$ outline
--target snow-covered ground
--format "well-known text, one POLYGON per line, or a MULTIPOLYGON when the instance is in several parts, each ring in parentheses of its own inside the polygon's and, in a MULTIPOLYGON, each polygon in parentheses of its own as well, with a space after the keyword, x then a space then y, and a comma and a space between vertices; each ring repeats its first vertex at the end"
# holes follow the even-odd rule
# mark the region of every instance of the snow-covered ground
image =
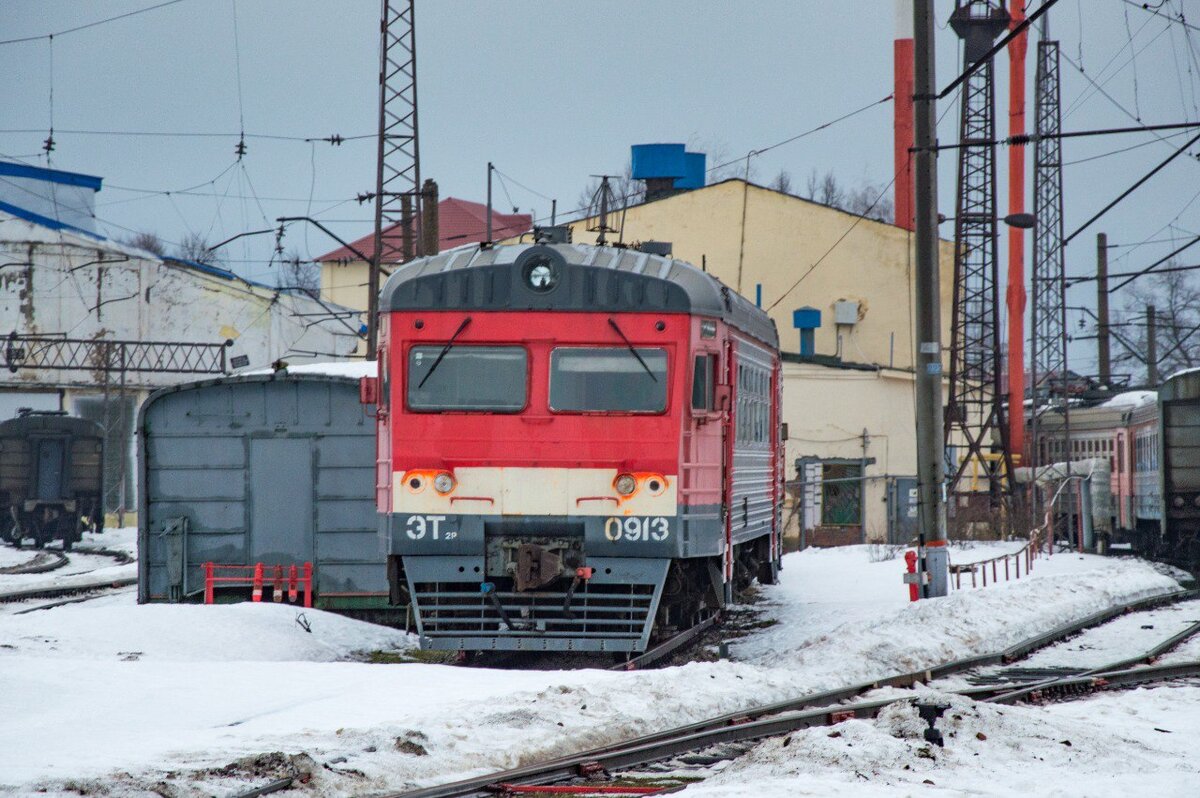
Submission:
MULTIPOLYGON (((131 591, 27 615, 0 615, 0 785, 15 793, 75 794, 102 786, 113 794, 142 794, 153 788, 180 795, 225 794, 276 778, 287 764, 315 772, 308 794, 362 794, 438 783, 543 759, 747 707, 991 651, 1123 600, 1175 590, 1178 583, 1142 562, 1065 554, 1038 560, 1031 577, 919 604, 908 603, 900 558, 877 562, 879 548, 851 547, 787 555, 781 584, 762 590, 763 627, 733 644, 734 659, 640 672, 493 670, 424 664, 371 664, 367 659, 403 659, 413 640, 401 633, 322 612, 302 611, 285 605, 137 606, 131 591)), ((923 741, 893 734, 910 721, 900 708, 879 721, 843 723, 840 737, 819 729, 796 738, 773 761, 772 741, 693 792, 727 795, 789 790, 793 793, 906 794, 928 778, 947 791, 956 773, 1000 794, 1002 783, 1016 789, 1035 773, 1018 767, 1004 783, 1001 753, 1011 762, 1036 755, 1070 767, 1057 740, 1070 735, 1080 767, 1098 756, 1085 751, 1118 750, 1117 723, 1095 725, 1065 709, 957 707, 963 730, 931 760, 915 752, 923 741), (758 763, 763 767, 751 782, 735 774, 758 763), (1035 728, 1042 737, 1022 738, 1018 728, 1035 728), (885 774, 867 783, 854 772, 885 774)), ((1178 735, 1143 743, 1136 756, 1159 768, 1159 794, 1173 795, 1171 777, 1189 768, 1181 740, 1192 726, 1180 721, 1178 735)), ((1173 702, 1148 689, 1147 718, 1200 707, 1200 688, 1179 688, 1173 702)), ((953 551, 953 561, 970 561, 1014 549, 1013 543, 953 551)), ((1118 713, 1121 695, 1103 699, 1118 713)))
MULTIPOLYGON (((137 577, 136 563, 119 564, 113 557, 97 554, 88 554, 86 549, 93 548, 119 552, 136 557, 136 527, 104 531, 97 535, 86 533, 73 551, 68 554, 69 562, 63 567, 40 574, 0 574, 0 593, 49 587, 70 586, 98 582, 108 582, 137 577)), ((39 551, 31 548, 15 549, 8 546, 0 546, 0 568, 20 565, 29 562, 39 555, 39 551)), ((0 605, 0 614, 6 609, 5 605, 0 605)))

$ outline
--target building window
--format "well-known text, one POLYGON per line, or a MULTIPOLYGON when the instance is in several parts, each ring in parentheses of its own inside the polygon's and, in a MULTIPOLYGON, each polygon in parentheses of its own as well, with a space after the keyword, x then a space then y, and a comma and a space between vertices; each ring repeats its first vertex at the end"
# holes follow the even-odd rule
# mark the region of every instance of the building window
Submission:
POLYGON ((832 463, 824 463, 822 469, 822 525, 831 526, 862 526, 862 464, 832 463))

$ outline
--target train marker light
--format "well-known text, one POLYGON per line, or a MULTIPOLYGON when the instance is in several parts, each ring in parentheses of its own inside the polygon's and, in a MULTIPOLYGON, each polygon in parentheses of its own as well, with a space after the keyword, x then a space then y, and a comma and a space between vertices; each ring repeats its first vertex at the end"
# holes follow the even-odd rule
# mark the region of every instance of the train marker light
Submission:
POLYGON ((623 496, 629 496, 636 490, 637 482, 634 476, 630 474, 621 474, 614 480, 614 486, 617 492, 623 496))
POLYGON ((455 481, 452 475, 446 472, 441 472, 434 479, 434 487, 437 492, 442 494, 446 494, 452 491, 455 486, 455 481))

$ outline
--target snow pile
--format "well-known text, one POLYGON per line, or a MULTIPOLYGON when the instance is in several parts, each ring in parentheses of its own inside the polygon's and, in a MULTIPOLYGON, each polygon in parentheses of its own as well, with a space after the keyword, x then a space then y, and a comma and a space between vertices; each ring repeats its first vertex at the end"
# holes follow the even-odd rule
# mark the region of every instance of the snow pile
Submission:
POLYGON ((137 548, 138 530, 136 525, 122 528, 106 529, 96 534, 86 532, 77 547, 85 552, 89 549, 98 549, 123 552, 132 558, 137 558, 137 548))
POLYGON ((1106 408, 1127 407, 1134 408, 1153 403, 1157 401, 1157 392, 1152 390, 1133 390, 1117 394, 1100 405, 1106 408))
POLYGON ((910 795, 917 790, 933 794, 995 796, 1022 794, 1065 796, 1191 795, 1199 771, 1190 742, 1200 730, 1200 716, 1180 709, 1179 701, 1200 702, 1200 687, 1137 691, 1123 696, 1109 695, 1092 701, 1046 707, 1004 706, 976 703, 955 695, 928 694, 923 700, 948 707, 935 725, 944 737, 944 748, 924 740, 926 726, 912 701, 893 703, 872 720, 850 720, 831 727, 815 728, 768 740, 709 780, 686 789, 684 796, 745 796, 748 783, 759 798, 805 795, 870 796, 910 795))
MULTIPOLYGON (((335 377, 347 377, 356 379, 377 375, 377 361, 335 361, 289 365, 285 370, 287 374, 306 375, 315 375, 335 377)), ((236 376, 258 376, 276 373, 272 368, 238 372, 236 376)))
MULTIPOLYGON (((902 560, 863 564, 865 546, 839 549, 807 550, 791 557, 793 568, 784 570, 781 585, 763 590, 767 614, 777 622, 734 647, 737 658, 765 665, 798 669, 813 689, 828 689, 857 681, 868 681, 899 671, 915 671, 938 663, 997 651, 1116 603, 1177 590, 1179 584, 1140 560, 1113 560, 1087 555, 1061 554, 1036 560, 1033 575, 983 588, 956 590, 942 600, 910 603, 901 580, 902 560)), ((992 556, 1012 550, 1012 544, 995 544, 971 550, 970 556, 992 556)))
POLYGON ((13 655, 46 658, 148 660, 195 662, 258 661, 326 662, 347 659, 358 653, 374 651, 402 652, 416 647, 416 637, 397 630, 325 612, 282 603, 246 603, 226 605, 131 605, 125 595, 117 598, 90 602, 49 612, 30 613, 6 619, 0 633, 5 645, 0 651, 0 661, 13 655))

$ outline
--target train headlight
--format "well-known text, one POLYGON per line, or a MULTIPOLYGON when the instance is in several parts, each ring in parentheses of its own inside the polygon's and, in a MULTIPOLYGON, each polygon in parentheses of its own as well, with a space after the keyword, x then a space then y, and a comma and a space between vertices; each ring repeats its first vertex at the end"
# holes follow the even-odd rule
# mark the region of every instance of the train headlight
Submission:
POLYGON ((415 493, 421 491, 424 486, 424 480, 418 475, 411 474, 406 478, 406 483, 409 490, 415 493))
POLYGON ((1172 501, 1173 506, 1176 508, 1182 508, 1185 502, 1182 496, 1175 496, 1172 501))
POLYGON ((446 494, 452 491, 455 485, 455 481, 452 475, 446 472, 441 472, 435 477, 433 482, 435 490, 441 494, 446 494))
POLYGON ((1193 505, 1198 508, 1200 508, 1200 495, 1197 495, 1193 500, 1193 505))
POLYGON ((636 478, 630 474, 619 474, 614 482, 614 486, 617 492, 623 496, 629 496, 636 490, 637 484, 636 478))
POLYGON ((656 474, 650 476, 646 481, 646 486, 651 495, 657 496, 663 493, 667 486, 665 478, 656 474))

